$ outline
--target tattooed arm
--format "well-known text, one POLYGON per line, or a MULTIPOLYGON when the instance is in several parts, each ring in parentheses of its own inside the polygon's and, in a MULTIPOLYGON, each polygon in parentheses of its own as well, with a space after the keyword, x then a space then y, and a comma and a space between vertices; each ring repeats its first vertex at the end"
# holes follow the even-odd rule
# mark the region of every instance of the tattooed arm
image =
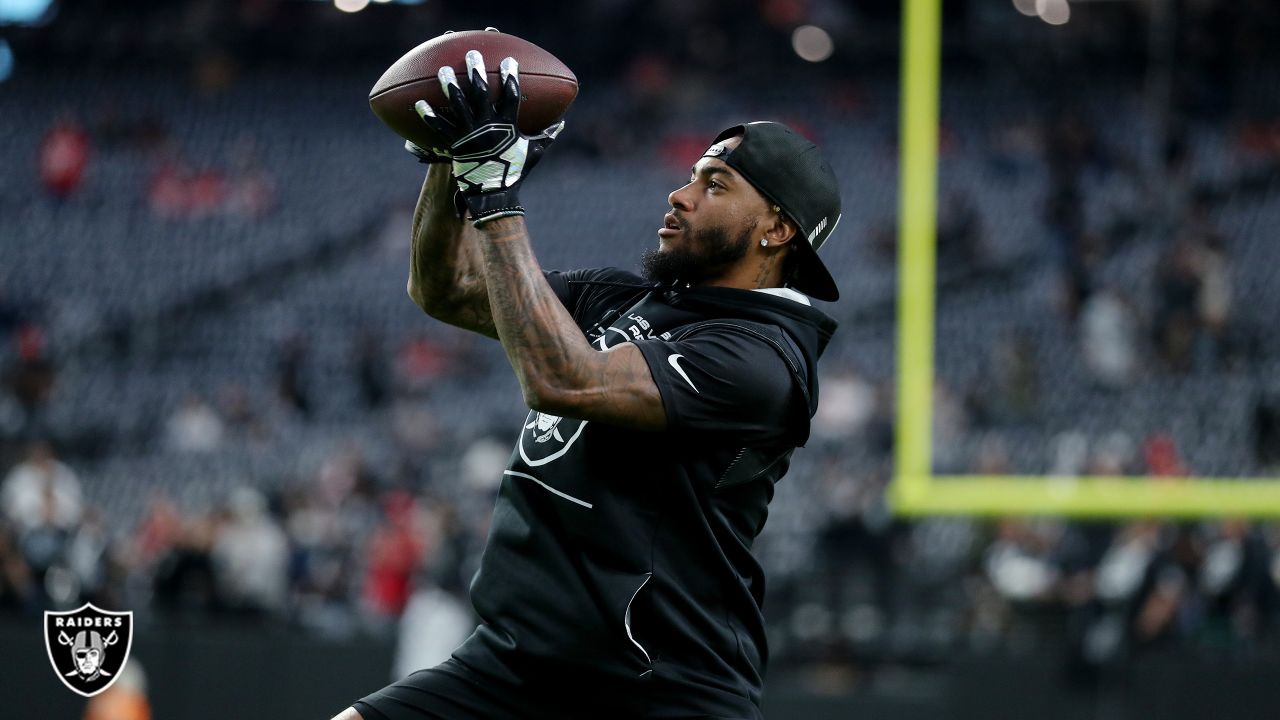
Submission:
POLYGON ((452 201, 455 186, 448 163, 430 165, 413 217, 410 268, 407 290, 410 297, 427 314, 449 324, 494 338, 498 337, 490 310, 478 235, 469 222, 457 218, 452 201))
POLYGON ((640 350, 633 343, 623 343, 604 351, 595 350, 547 283, 530 246, 523 216, 494 219, 481 225, 479 244, 482 249, 492 320, 519 381, 528 406, 540 412, 646 430, 663 430, 667 424, 660 391, 640 350))

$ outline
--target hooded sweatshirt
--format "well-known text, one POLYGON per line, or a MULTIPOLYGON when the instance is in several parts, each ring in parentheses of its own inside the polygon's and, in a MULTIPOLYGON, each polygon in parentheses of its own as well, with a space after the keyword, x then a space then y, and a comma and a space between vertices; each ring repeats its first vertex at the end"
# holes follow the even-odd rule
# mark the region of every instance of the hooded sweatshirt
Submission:
POLYGON ((767 652, 763 614, 764 576, 750 549, 765 522, 775 483, 786 473, 792 451, 806 442, 818 399, 816 364, 837 324, 793 291, 767 292, 715 287, 684 288, 655 286, 628 272, 607 268, 545 273, 548 281, 593 346, 602 350, 630 341, 641 350, 659 389, 667 418, 667 430, 648 432, 530 411, 518 428, 520 436, 499 489, 488 540, 470 594, 482 625, 453 655, 461 664, 539 699, 556 718, 698 717, 758 718, 767 652))

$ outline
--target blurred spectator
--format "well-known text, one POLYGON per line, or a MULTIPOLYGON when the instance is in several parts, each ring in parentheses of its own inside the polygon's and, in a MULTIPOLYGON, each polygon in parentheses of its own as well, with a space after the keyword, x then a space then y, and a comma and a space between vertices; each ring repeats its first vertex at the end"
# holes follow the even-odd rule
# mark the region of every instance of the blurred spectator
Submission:
POLYGON ((1074 477, 1085 473, 1089 460, 1089 442, 1086 436, 1076 430, 1071 430, 1061 433, 1054 437, 1052 442, 1053 448, 1052 459, 1049 468, 1049 474, 1060 477, 1074 477))
POLYGON ((471 442, 460 461, 462 482, 464 487, 484 493, 496 491, 506 468, 511 452, 510 445, 489 435, 484 435, 471 442))
POLYGON ((18 328, 16 335, 17 343, 17 364, 12 370, 8 381, 15 397, 25 411, 28 423, 33 421, 47 402, 55 386, 57 378, 57 370, 47 351, 45 331, 40 325, 28 322, 18 328))
POLYGON ((979 445, 974 470, 976 474, 986 476, 1011 475, 1011 465, 1008 446, 1003 437, 995 432, 984 434, 979 445))
POLYGON ((80 482, 72 470, 57 459, 51 446, 44 442, 36 442, 29 447, 26 459, 10 470, 0 490, 5 514, 20 533, 47 524, 62 530, 70 530, 79 522, 83 511, 82 492, 80 482))
POLYGON ((431 338, 425 335, 420 335, 405 342, 396 357, 396 371, 400 387, 411 393, 427 390, 433 381, 450 371, 452 363, 449 351, 431 338))
POLYGON ((152 212, 161 219, 195 221, 225 216, 247 221, 257 220, 269 214, 277 205, 276 186, 273 177, 251 157, 238 160, 230 171, 214 166, 196 170, 178 153, 172 151, 156 168, 150 179, 147 190, 147 199, 152 212))
MULTIPOLYGON (((822 466, 815 468, 824 517, 815 538, 813 563, 819 570, 820 583, 816 590, 824 601, 823 605, 829 612, 838 613, 856 603, 863 606, 875 630, 867 630, 868 635, 880 635, 891 613, 899 579, 895 562, 904 529, 892 516, 883 493, 885 478, 855 474, 836 458, 828 457, 822 466)), ((829 650, 842 642, 839 634, 814 632, 811 640, 829 650)), ((796 609, 797 614, 810 613, 801 606, 796 609)))
POLYGON ((317 496, 300 488, 295 488, 285 495, 286 529, 291 544, 290 579, 298 620, 303 626, 325 635, 341 637, 350 634, 354 627, 350 591, 354 573, 352 548, 358 540, 351 528, 345 527, 333 507, 321 502, 317 496))
POLYGON ((1114 477, 1138 474, 1144 469, 1137 466, 1137 450, 1131 437, 1120 431, 1113 431, 1097 442, 1088 468, 1089 474, 1106 477, 1114 477))
POLYGON ((0 610, 19 611, 34 609, 36 598, 36 587, 30 569, 22 555, 15 536, 7 522, 0 520, 0 610))
POLYGON ((953 467, 960 459, 960 442, 970 425, 970 413, 965 398, 956 392, 953 386, 939 378, 934 384, 933 403, 934 401, 933 425, 934 459, 938 466, 944 468, 953 467))
POLYGON ((1157 231, 1166 236, 1176 234, 1194 195, 1194 159, 1184 133, 1178 128, 1173 128, 1163 150, 1163 172, 1158 176, 1160 181, 1151 188, 1154 210, 1150 219, 1157 231))
POLYGON ((874 413, 876 406, 876 388, 850 367, 836 369, 821 380, 822 392, 817 410, 813 419, 812 430, 816 437, 828 440, 848 440, 862 432, 874 413))
POLYGON ((225 211, 232 216, 247 221, 257 220, 269 214, 277 205, 276 183, 273 177, 260 163, 251 149, 245 148, 233 159, 231 171, 225 185, 224 204, 225 211))
POLYGON ((1040 383, 1033 345, 1025 333, 1020 331, 1006 334, 992 348, 992 369, 993 391, 984 403, 984 409, 998 422, 1016 422, 1028 420, 1036 410, 1040 392, 1040 383))
POLYGON ((397 443, 408 451, 415 452, 429 452, 438 446, 440 441, 440 423, 432 409, 424 403, 416 401, 402 400, 394 404, 391 413, 393 435, 397 443))
POLYGON ((1280 465, 1280 402, 1273 398, 1261 397, 1255 401, 1253 408, 1251 432, 1253 452, 1258 463, 1265 468, 1274 468, 1280 465))
POLYGON ((1199 271, 1200 283, 1197 301, 1197 306, 1204 333, 1205 352, 1206 356, 1204 364, 1207 369, 1214 369, 1220 366, 1231 324, 1232 299, 1234 294, 1230 262, 1224 242, 1219 234, 1211 234, 1205 238, 1199 249, 1199 271))
POLYGON ((66 568, 66 556, 71 535, 70 528, 60 524, 55 516, 55 505, 51 488, 45 487, 46 495, 39 515, 18 535, 18 544, 24 561, 30 570, 34 581, 33 585, 44 606, 60 606, 74 602, 78 589, 73 578, 66 568))
POLYGON ((354 511, 363 512, 366 507, 372 505, 381 483, 368 464, 361 449, 356 446, 349 446, 330 455, 323 463, 317 475, 315 493, 328 506, 348 512, 354 511))
POLYGON ((111 539, 106 520, 98 509, 90 507, 85 510, 82 521, 70 539, 66 551, 66 565, 77 583, 79 597, 101 603, 110 603, 110 593, 116 589, 109 586, 111 539))
POLYGON ((987 576, 995 589, 1004 597, 1013 602, 1041 600, 1048 596, 1057 578, 1057 572, 1050 560, 1050 553, 1058 530, 1054 525, 1045 523, 1034 524, 1018 519, 1006 519, 997 522, 997 538, 986 551, 984 564, 987 576))
POLYGON ((80 187, 90 155, 91 145, 88 134, 79 123, 69 118, 61 118, 45 134, 39 147, 39 161, 41 180, 50 195, 59 200, 66 200, 80 187))
POLYGON ((169 419, 166 426, 167 442, 172 449, 184 452, 206 453, 214 451, 221 445, 224 434, 223 422, 214 409, 199 396, 189 395, 169 419))
POLYGON ((306 377, 310 352, 306 338, 299 334, 288 338, 281 348, 277 368, 278 396, 289 408, 305 418, 311 416, 312 404, 306 377))
POLYGON ((181 529, 174 543, 159 560, 154 577, 154 595, 156 609, 168 614, 183 617, 198 617, 223 610, 224 606, 217 582, 218 578, 212 558, 212 549, 220 528, 226 519, 224 514, 210 511, 183 518, 181 529))
POLYGON ((223 386, 219 392, 217 408, 214 412, 216 416, 221 418, 223 426, 229 435, 237 439, 261 443, 270 441, 271 429, 252 399, 248 390, 243 383, 233 382, 223 386))
POLYGON ((25 318, 25 313, 23 313, 21 307, 6 294, 5 277, 0 273, 0 346, 7 345, 11 335, 16 329, 22 325, 25 318))
POLYGON ((1173 244, 1161 260, 1157 275, 1158 279, 1155 320, 1155 340, 1162 359, 1173 369, 1184 371, 1190 369, 1200 324, 1201 269, 1196 245, 1187 239, 1173 244))
POLYGON ((184 519, 170 498, 162 494, 156 494, 151 499, 148 507, 133 533, 133 560, 136 565, 148 571, 152 570, 157 562, 166 557, 170 551, 180 540, 184 532, 184 519))
POLYGON ((1041 146, 1044 139, 1037 124, 1026 120, 1014 120, 996 129, 992 134, 990 162, 995 171, 1002 177, 1015 178, 1028 172, 1036 167, 1036 161, 1042 154, 1043 150, 1041 146))
POLYGON ((1048 236, 1052 243, 1052 252, 1057 264, 1061 287, 1060 307, 1063 314, 1067 319, 1074 319, 1082 303, 1091 291, 1091 280, 1085 248, 1085 233, 1080 193, 1073 185, 1054 189, 1047 201, 1045 222, 1048 236))
POLYGON ((1247 520, 1231 519, 1219 523, 1210 534, 1199 576, 1199 589, 1207 602, 1206 615, 1209 630, 1214 641, 1246 640, 1264 635, 1274 623, 1277 606, 1277 587, 1271 576, 1271 554, 1262 535, 1247 520))
POLYGON ((986 264, 987 251, 982 218, 971 195, 964 190, 953 190, 944 196, 939 209, 937 232, 937 249, 940 274, 966 273, 986 264))
POLYGON ((207 168, 193 174, 186 182, 185 195, 186 204, 185 213, 189 219, 198 220, 222 214, 228 195, 228 182, 223 171, 217 168, 207 168))
POLYGON ((1090 296, 1084 305, 1079 319, 1081 345, 1085 362, 1097 382, 1106 387, 1119 389, 1125 387, 1134 377, 1138 367, 1139 353, 1137 345, 1138 331, 1138 321, 1130 304, 1120 292, 1110 288, 1106 288, 1090 296))
POLYGON ((1149 475, 1157 477, 1182 477, 1191 473, 1183 462, 1175 439, 1170 435, 1163 433, 1154 433, 1143 442, 1143 451, 1149 475))
POLYGON ((171 220, 185 217, 189 205, 188 188, 189 171, 185 163, 178 157, 171 157, 160 164, 151 176, 147 190, 147 198, 151 210, 158 218, 171 220))
POLYGON ((230 609, 249 614, 282 612, 285 606, 287 585, 288 541, 284 532, 268 511, 265 498, 255 489, 240 487, 230 497, 230 513, 227 521, 219 526, 211 551, 216 581, 224 600, 230 609))
POLYGON ((1167 563, 1163 552, 1168 542, 1160 522, 1144 520, 1131 523, 1119 531, 1099 562, 1095 577, 1095 608, 1080 636, 1082 660, 1095 666, 1113 663, 1129 650, 1135 636, 1140 640, 1149 641, 1166 630, 1175 617, 1175 610, 1183 598, 1187 587, 1186 578, 1178 568, 1167 563))
POLYGON ((368 409, 378 409, 384 405, 388 396, 388 379, 383 349, 377 337, 367 332, 361 332, 355 341, 353 351, 356 370, 356 380, 364 406, 368 409))
POLYGON ((459 521, 451 505, 443 502, 425 502, 421 516, 422 562, 416 573, 415 587, 403 611, 397 636, 397 645, 392 676, 397 679, 416 670, 433 666, 448 658, 452 651, 474 630, 476 623, 466 598, 466 586, 471 574, 466 567, 467 530, 459 521))
POLYGON ((397 617, 402 613, 409 598, 412 575, 422 559, 424 551, 418 505, 411 495, 403 491, 394 491, 383 498, 384 521, 375 531, 369 542, 368 555, 368 572, 365 583, 365 604, 376 616, 397 617))
POLYGON ((417 670, 432 667, 449 658, 452 652, 469 636, 476 626, 470 607, 465 601, 432 584, 424 584, 413 592, 400 619, 395 657, 393 662, 392 679, 398 680, 417 670))

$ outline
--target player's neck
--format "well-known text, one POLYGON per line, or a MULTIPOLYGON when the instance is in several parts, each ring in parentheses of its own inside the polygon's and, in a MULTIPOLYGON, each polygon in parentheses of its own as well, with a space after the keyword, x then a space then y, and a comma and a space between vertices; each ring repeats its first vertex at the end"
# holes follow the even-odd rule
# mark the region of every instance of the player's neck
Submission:
POLYGON ((781 254, 772 254, 764 255, 756 253, 750 253, 720 277, 703 283, 704 286, 712 286, 727 287, 750 290, 781 287, 783 284, 781 254))

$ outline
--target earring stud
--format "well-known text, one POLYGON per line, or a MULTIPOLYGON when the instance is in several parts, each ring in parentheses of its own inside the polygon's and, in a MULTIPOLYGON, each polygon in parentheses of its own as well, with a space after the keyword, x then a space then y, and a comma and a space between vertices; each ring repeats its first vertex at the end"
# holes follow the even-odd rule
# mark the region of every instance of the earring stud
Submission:
POLYGON ((762 238, 760 242, 761 247, 762 246, 766 246, 769 244, 768 243, 767 239, 763 238, 762 238))

